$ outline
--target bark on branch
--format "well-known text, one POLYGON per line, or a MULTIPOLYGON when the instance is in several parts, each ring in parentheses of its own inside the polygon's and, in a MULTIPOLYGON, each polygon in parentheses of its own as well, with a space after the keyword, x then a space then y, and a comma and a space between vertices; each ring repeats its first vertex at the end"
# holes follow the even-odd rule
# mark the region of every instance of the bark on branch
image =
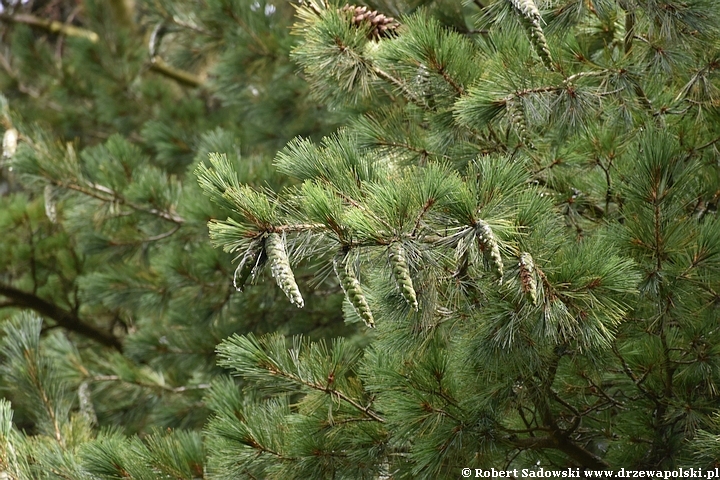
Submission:
POLYGON ((190 87, 199 87, 203 85, 203 80, 199 77, 191 73, 173 67, 166 62, 159 56, 155 56, 151 59, 150 66, 151 70, 173 79, 180 83, 181 83, 190 87))
POLYGON ((510 444, 515 447, 523 449, 535 450, 554 449, 562 452, 577 462, 581 466, 589 468, 607 470, 611 468, 609 464, 599 457, 576 444, 569 439, 554 433, 547 436, 538 437, 516 438, 509 438, 505 440, 510 444))
POLYGON ((73 37, 84 38, 95 44, 99 39, 97 33, 89 30, 52 20, 49 20, 27 14, 17 14, 11 15, 5 14, 0 16, 0 20, 5 22, 22 24, 41 29, 53 34, 63 35, 73 37))
POLYGON ((45 300, 31 293, 26 292, 0 282, 0 295, 10 299, 10 303, 4 305, 31 309, 37 313, 53 320, 61 327, 67 330, 80 334, 101 344, 122 351, 122 345, 119 339, 107 332, 87 323, 78 317, 73 313, 45 300))
MULTIPOLYGON (((97 33, 90 30, 52 20, 44 19, 33 15, 16 13, 18 14, 0 14, 0 22, 23 24, 54 34, 86 39, 93 43, 99 42, 99 37, 97 33)), ((203 79, 191 73, 175 68, 168 64, 161 57, 155 56, 150 60, 150 69, 165 76, 185 85, 192 87, 199 87, 203 85, 203 79)))

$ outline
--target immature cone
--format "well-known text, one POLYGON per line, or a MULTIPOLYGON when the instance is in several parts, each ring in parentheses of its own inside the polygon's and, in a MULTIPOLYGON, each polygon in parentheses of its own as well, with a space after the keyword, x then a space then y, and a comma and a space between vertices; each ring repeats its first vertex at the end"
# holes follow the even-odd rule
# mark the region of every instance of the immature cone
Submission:
POLYGON ((8 159, 13 157, 17 148, 18 140, 19 135, 17 130, 13 128, 10 128, 5 131, 3 135, 2 148, 3 149, 2 154, 3 158, 8 158, 8 159))
POLYGON ((374 318, 363 292, 360 283, 356 277, 349 264, 347 252, 342 249, 335 257, 333 261, 334 269, 344 293, 352 305, 357 314, 362 318, 366 325, 371 328, 375 328, 374 318))
POLYGON ((286 295, 292 304, 296 305, 300 308, 304 307, 304 302, 290 266, 288 257, 282 237, 276 233, 269 233, 265 241, 265 252, 270 262, 271 272, 278 285, 286 295))
POLYGON ((52 224, 57 223, 57 216, 56 193, 57 193, 55 189, 51 184, 47 184, 44 188, 44 193, 45 209, 46 215, 52 224))
POLYGON ((426 66, 422 64, 420 64, 417 69, 415 75, 413 79, 413 86, 416 91, 423 97, 427 100, 430 95, 431 88, 431 84, 430 73, 426 66))
POLYGON ((354 26, 359 27, 368 25, 370 29, 368 33, 368 37, 376 40, 382 37, 391 37, 399 26, 399 23, 394 18, 386 16, 376 11, 369 11, 368 7, 364 6, 354 6, 347 4, 340 11, 352 13, 352 22, 354 26))
POLYGON ((481 250, 486 259, 494 266, 499 277, 499 283, 502 283, 502 278, 504 271, 504 265, 497 240, 489 225, 481 220, 477 222, 476 232, 476 236, 481 250))
POLYGON ((243 291, 246 282, 251 273, 254 277, 257 272, 257 267, 263 263, 262 246, 261 240, 255 240, 250 245, 243 256, 234 273, 233 280, 233 285, 237 291, 243 291))
POLYGON ((548 44, 540 23, 541 17, 539 10, 533 0, 508 0, 512 5, 514 9, 521 17, 523 25, 526 29, 527 33, 534 48, 546 67, 550 70, 554 70, 548 44))
POLYGON ((513 96, 506 97, 506 107, 510 116, 510 120, 518 136, 523 144, 531 148, 534 147, 528 133, 525 115, 522 106, 517 98, 513 96))
POLYGON ((391 266, 393 275, 404 299, 415 311, 418 311, 418 303, 409 270, 406 258, 405 250, 400 242, 392 242, 389 247, 388 256, 391 266))
POLYGON ((529 296, 532 301, 533 305, 537 305, 537 284, 534 273, 535 269, 533 258, 528 252, 522 252, 519 259, 520 278, 521 282, 522 291, 529 296))

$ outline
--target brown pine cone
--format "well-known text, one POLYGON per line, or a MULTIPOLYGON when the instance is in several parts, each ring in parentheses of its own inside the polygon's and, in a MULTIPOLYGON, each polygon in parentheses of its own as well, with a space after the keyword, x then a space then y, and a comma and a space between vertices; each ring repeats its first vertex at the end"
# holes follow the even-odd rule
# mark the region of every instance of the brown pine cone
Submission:
POLYGON ((355 6, 347 4, 340 11, 352 13, 352 22, 356 27, 367 26, 371 26, 368 34, 368 38, 375 40, 385 37, 385 38, 393 36, 400 24, 392 17, 388 17, 375 10, 371 11, 365 6, 355 6))

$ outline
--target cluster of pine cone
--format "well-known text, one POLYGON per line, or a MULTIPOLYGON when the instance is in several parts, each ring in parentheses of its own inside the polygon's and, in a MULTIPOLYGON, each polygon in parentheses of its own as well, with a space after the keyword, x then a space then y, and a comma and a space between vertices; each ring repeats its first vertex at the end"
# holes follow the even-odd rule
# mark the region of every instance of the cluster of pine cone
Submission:
POLYGON ((393 17, 388 17, 375 10, 371 11, 365 6, 355 6, 347 4, 341 9, 344 12, 352 12, 352 24, 358 27, 371 26, 367 36, 372 39, 376 40, 382 37, 390 37, 394 35, 395 31, 400 25, 393 17))

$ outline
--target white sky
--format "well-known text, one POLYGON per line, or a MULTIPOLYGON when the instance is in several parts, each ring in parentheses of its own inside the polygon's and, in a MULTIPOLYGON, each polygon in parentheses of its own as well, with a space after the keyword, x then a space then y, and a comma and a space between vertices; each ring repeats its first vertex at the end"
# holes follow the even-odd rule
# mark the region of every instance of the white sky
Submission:
MULTIPOLYGON (((2 3, 0 3, 0 13, 4 11, 4 7, 2 3)), ((16 0, 11 0, 8 2, 5 3, 15 3, 18 1, 16 0)), ((26 3, 30 0, 21 0, 20 3, 26 3)))

